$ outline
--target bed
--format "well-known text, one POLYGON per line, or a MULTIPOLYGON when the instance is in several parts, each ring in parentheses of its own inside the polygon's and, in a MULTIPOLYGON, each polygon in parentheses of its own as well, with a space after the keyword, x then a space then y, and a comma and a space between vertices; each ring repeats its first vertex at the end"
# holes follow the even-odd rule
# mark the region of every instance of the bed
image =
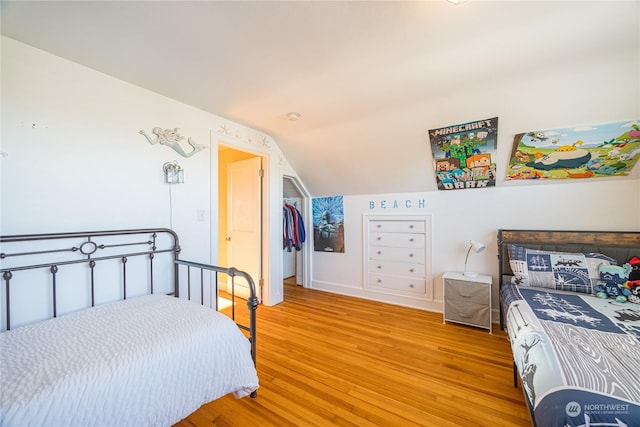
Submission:
POLYGON ((258 304, 253 279, 243 271, 182 260, 178 236, 171 229, 149 229, 0 236, 0 273, 4 287, 1 297, 3 331, 0 335, 0 377, 2 384, 0 399, 0 426, 169 426, 179 421, 206 403, 232 392, 237 398, 256 395, 259 384, 256 369, 256 311, 258 304), (248 296, 242 300, 235 295, 239 283, 248 289, 248 296))
POLYGON ((534 426, 640 426, 640 304, 599 298, 593 295, 593 289, 599 282, 599 265, 622 265, 634 256, 640 255, 640 232, 499 230, 497 235, 500 283, 500 326, 507 329, 514 359, 514 387, 521 383, 534 426))

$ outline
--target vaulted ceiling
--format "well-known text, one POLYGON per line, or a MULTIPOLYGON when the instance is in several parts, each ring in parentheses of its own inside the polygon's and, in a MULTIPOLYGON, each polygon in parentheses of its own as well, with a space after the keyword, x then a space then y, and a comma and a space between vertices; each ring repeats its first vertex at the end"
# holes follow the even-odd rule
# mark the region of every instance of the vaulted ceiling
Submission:
POLYGON ((359 1, 156 1, 2 1, 2 34, 141 87, 251 127, 274 138, 313 196, 424 191, 435 189, 427 129, 496 116, 501 111, 459 108, 446 101, 480 86, 490 86, 539 69, 596 57, 612 49, 633 51, 638 49, 639 2, 554 2, 526 1, 496 2, 469 0, 456 6, 444 0, 403 2, 359 1), (285 115, 294 110, 302 115, 298 121, 289 121, 285 115))

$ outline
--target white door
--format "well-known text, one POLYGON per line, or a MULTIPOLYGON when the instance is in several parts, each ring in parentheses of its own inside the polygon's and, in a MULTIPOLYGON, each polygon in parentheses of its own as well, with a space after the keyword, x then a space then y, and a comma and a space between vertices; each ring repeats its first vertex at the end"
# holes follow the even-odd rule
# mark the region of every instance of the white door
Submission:
MULTIPOLYGON (((227 168, 228 190, 227 194, 228 200, 227 225, 228 265, 249 273, 254 281, 258 298, 260 297, 258 286, 261 275, 261 179, 260 175, 261 157, 257 157, 228 164, 227 168)), ((246 299, 249 295, 247 282, 242 278, 236 276, 236 295, 246 299)))

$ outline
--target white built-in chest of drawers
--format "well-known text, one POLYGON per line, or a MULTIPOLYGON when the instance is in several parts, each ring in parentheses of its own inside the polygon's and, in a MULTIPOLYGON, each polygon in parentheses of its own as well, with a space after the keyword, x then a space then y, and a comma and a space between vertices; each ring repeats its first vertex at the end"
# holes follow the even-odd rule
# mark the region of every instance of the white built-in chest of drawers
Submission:
POLYGON ((491 332, 492 319, 491 298, 491 290, 492 280, 491 276, 477 275, 473 278, 457 272, 447 272, 442 275, 444 290, 444 299, 443 322, 449 321, 478 327, 487 329, 491 332))
POLYGON ((432 298, 429 255, 430 241, 430 217, 396 215, 398 216, 370 216, 365 218, 365 244, 366 252, 365 287, 369 290, 411 298, 428 299, 432 298))

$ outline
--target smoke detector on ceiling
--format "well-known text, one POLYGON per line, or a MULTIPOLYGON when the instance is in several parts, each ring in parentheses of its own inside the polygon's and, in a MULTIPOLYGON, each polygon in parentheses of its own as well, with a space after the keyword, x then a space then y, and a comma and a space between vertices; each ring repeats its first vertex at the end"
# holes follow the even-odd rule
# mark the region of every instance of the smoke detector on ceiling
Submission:
POLYGON ((301 116, 301 114, 297 112, 290 112, 286 114, 287 119, 290 121, 297 121, 301 116))

